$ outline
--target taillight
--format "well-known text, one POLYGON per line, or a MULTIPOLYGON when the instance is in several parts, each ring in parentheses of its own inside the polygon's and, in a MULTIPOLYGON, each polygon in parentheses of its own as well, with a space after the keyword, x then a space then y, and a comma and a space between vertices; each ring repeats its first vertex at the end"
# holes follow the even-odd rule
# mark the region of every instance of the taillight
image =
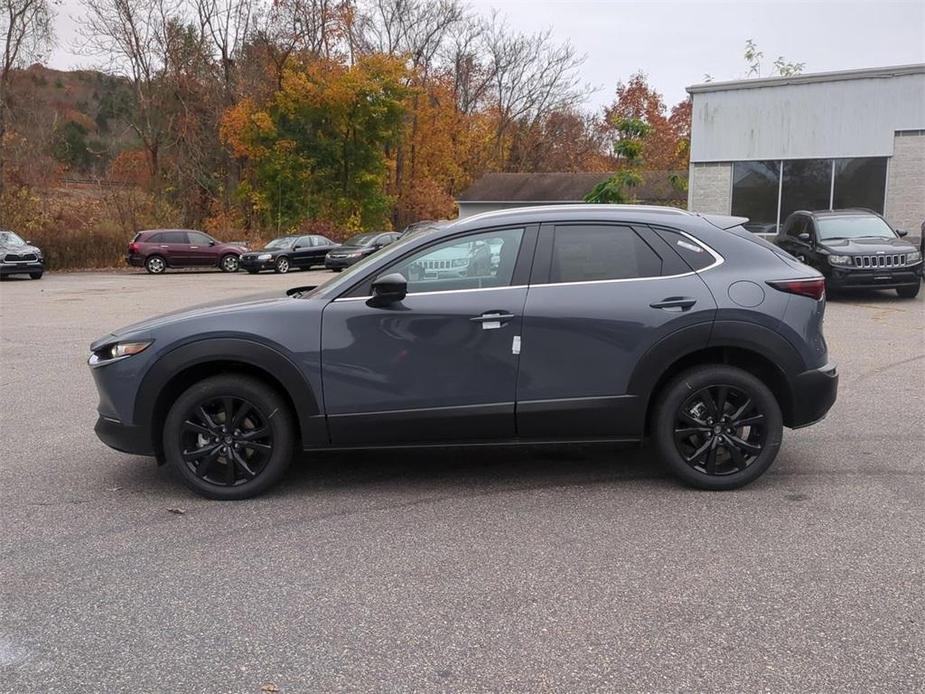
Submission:
POLYGON ((129 252, 132 253, 137 253, 138 251, 138 247, 137 243, 133 241, 134 242, 130 242, 129 247, 129 252))
POLYGON ((810 278, 804 279, 773 281, 766 282, 768 285, 780 291, 809 297, 815 300, 819 300, 823 298, 825 294, 825 282, 824 278, 810 278))

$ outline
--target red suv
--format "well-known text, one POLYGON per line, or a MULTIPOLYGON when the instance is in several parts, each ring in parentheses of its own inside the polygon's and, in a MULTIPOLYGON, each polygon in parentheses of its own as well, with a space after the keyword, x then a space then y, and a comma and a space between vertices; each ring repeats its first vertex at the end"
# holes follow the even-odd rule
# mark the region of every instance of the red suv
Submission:
POLYGON ((161 274, 169 267, 211 266, 220 268, 223 272, 236 272, 239 268, 239 258, 247 249, 243 244, 219 242, 203 232, 192 230, 168 229, 140 231, 128 246, 127 260, 130 265, 144 268, 151 274, 161 274))

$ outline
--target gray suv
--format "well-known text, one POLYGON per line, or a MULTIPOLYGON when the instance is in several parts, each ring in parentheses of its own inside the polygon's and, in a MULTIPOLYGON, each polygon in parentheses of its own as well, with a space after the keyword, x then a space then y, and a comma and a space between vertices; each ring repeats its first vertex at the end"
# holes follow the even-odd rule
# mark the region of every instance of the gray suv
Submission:
POLYGON ((90 364, 100 395, 97 435, 114 449, 167 461, 194 491, 215 499, 240 499, 263 492, 280 479, 296 451, 414 446, 651 440, 662 461, 684 482, 704 489, 730 489, 749 483, 770 467, 780 447, 783 427, 803 427, 822 419, 835 401, 838 378, 823 337, 824 279, 820 274, 742 228, 743 218, 700 216, 678 210, 637 206, 579 205, 525 208, 476 215, 394 243, 319 286, 290 289, 288 295, 192 309, 121 329, 92 343, 90 364), (414 271, 454 262, 453 272, 414 271), (490 249, 485 260, 476 262, 472 248, 490 249))

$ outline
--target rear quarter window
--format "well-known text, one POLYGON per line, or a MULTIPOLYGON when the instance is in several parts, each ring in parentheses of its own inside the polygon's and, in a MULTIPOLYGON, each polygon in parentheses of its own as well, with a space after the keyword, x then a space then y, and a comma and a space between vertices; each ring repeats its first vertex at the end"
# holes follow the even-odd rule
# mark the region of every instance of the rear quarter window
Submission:
POLYGON ((714 256, 700 244, 677 231, 659 228, 653 229, 686 263, 693 271, 704 270, 715 262, 714 256))

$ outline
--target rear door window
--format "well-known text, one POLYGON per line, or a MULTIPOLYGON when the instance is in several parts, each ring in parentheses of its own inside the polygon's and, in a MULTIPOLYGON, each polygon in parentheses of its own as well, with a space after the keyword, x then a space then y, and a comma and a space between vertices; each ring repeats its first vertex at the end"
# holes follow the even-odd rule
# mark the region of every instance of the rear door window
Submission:
POLYGON ((162 232, 160 243, 179 244, 188 244, 188 234, 184 231, 170 231, 166 232, 162 232))
POLYGON ((559 283, 641 278, 659 276, 662 268, 662 259, 633 229, 627 226, 604 224, 569 224, 555 226, 549 279, 549 283, 559 283))

